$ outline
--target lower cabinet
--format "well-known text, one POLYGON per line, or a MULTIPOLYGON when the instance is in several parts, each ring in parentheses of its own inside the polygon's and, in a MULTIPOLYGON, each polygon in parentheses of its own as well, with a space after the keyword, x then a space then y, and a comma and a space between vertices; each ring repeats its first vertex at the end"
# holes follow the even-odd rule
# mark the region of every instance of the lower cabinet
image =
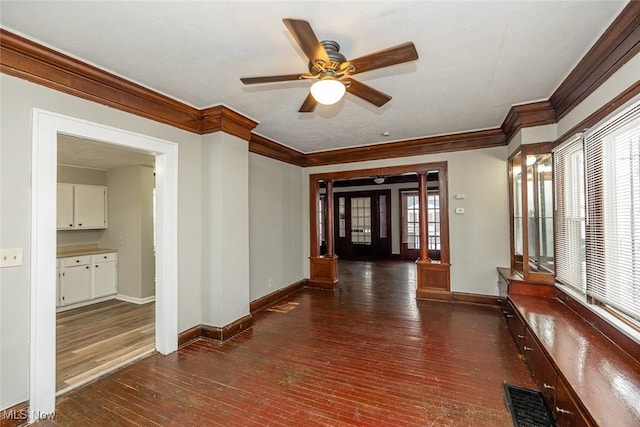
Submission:
POLYGON ((58 283, 58 306, 66 306, 83 302, 88 302, 94 299, 117 294, 117 253, 107 253, 107 254, 89 255, 74 257, 61 258, 59 262, 58 283))
POLYGON ((576 403, 569 392, 570 388, 562 378, 549 358, 532 333, 527 325, 521 318, 512 303, 508 301, 506 306, 502 310, 509 329, 520 350, 523 355, 533 377, 543 395, 558 427, 576 427, 591 426, 588 419, 579 409, 580 405, 576 403))

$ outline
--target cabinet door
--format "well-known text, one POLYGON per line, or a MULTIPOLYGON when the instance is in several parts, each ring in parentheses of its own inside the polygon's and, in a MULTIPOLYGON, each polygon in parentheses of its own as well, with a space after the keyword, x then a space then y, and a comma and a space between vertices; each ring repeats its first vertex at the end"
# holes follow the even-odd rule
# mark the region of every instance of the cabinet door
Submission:
POLYGON ((556 399, 556 404, 554 410, 555 417, 557 426, 562 427, 587 427, 591 425, 580 411, 568 392, 568 387, 563 380, 559 377, 556 399))
POLYGON ((117 272, 115 260, 110 262, 101 262, 92 264, 93 270, 93 298, 96 298, 104 296, 116 294, 117 282, 117 272))
POLYGON ((88 228, 106 228, 106 188, 99 186, 75 185, 75 228, 85 229, 88 228))
POLYGON ((74 186, 71 184, 59 184, 57 186, 57 216, 56 221, 57 225, 57 229, 71 229, 74 225, 73 213, 74 205, 74 186))
POLYGON ((91 265, 77 265, 79 266, 65 267, 63 270, 63 275, 61 281, 61 305, 67 305, 91 299, 91 265))

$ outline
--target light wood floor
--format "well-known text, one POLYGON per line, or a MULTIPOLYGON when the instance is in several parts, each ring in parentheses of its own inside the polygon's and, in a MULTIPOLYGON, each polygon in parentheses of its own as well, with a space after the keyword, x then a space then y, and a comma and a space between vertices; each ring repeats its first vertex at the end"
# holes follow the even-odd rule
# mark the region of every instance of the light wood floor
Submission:
POLYGON ((56 391, 62 390, 83 381, 154 348, 155 344, 154 318, 155 303, 139 305, 117 300, 111 300, 105 302, 58 313, 56 329, 57 337, 57 348, 56 391))

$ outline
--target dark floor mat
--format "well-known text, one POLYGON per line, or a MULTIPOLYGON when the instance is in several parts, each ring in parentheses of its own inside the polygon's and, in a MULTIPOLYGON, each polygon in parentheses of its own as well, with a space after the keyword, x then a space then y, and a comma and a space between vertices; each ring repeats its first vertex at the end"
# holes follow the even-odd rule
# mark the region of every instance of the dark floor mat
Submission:
POLYGON ((555 427, 555 423, 541 393, 537 391, 524 388, 505 383, 503 385, 507 404, 512 416, 513 422, 515 427, 555 427))

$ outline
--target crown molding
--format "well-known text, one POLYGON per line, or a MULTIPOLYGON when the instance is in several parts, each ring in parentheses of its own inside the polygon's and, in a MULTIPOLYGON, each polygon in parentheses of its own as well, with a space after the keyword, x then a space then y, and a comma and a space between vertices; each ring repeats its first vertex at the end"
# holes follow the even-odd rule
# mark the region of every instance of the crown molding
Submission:
POLYGON ((616 18, 552 95, 550 100, 556 111, 556 120, 560 120, 601 85, 617 70, 640 51, 640 1, 630 1, 616 18))
POLYGON ((258 122, 250 119, 224 106, 215 106, 206 109, 200 110, 200 116, 201 124, 198 133, 205 134, 221 131, 238 137, 249 142, 252 136, 251 131, 257 126, 258 122))
POLYGON ((501 128, 505 135, 507 144, 521 128, 537 126, 556 123, 555 110, 550 101, 541 101, 525 104, 512 106, 502 124, 501 128))
POLYGON ((305 154, 291 148, 285 146, 267 138, 253 133, 249 142, 249 151, 253 153, 268 157, 277 160, 301 167, 306 166, 306 158, 305 154))
POLYGON ((199 111, 195 108, 93 66, 2 29, 0 29, 0 72, 15 76, 72 95, 192 132, 198 132, 200 126, 199 111))
POLYGON ((306 159, 305 166, 317 166, 401 157, 456 151, 502 146, 506 145, 505 136, 501 129, 489 129, 491 130, 476 131, 415 139, 388 143, 305 154, 306 159))

